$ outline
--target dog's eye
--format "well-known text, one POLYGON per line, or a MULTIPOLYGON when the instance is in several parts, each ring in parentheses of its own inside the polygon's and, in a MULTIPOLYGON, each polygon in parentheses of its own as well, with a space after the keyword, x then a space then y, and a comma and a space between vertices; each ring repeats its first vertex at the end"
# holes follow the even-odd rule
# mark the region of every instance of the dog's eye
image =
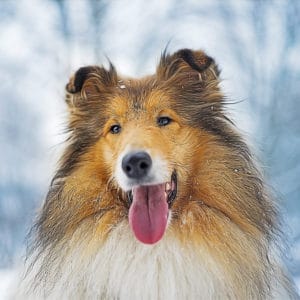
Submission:
POLYGON ((165 126, 171 123, 172 121, 169 117, 163 116, 164 117, 159 117, 157 118, 157 122, 158 126, 165 126))
POLYGON ((110 128, 110 132, 113 134, 117 134, 120 133, 121 129, 121 126, 117 124, 114 125, 113 124, 110 128))

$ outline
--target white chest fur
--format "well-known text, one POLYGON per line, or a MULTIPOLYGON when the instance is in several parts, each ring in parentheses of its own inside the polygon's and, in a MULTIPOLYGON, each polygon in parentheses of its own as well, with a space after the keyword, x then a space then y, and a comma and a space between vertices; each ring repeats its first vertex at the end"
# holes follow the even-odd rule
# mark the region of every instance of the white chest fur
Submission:
POLYGON ((143 245, 135 239, 129 229, 125 224, 116 229, 103 248, 100 250, 95 259, 88 267, 86 271, 87 289, 88 296, 92 298, 96 294, 100 291, 104 291, 104 295, 111 299, 189 299, 198 298, 209 299, 214 293, 217 283, 220 289, 221 282, 217 282, 215 278, 221 276, 214 276, 212 272, 219 272, 213 265, 212 259, 204 252, 181 248, 179 243, 167 236, 156 245, 143 245))
MULTIPOLYGON (((236 299, 237 295, 234 285, 228 278, 221 266, 217 264, 213 258, 204 247, 193 247, 189 245, 182 246, 176 239, 167 233, 161 241, 154 245, 145 245, 137 241, 128 227, 128 223, 123 223, 113 230, 105 243, 98 249, 94 255, 87 256, 89 246, 83 242, 78 242, 80 238, 72 241, 69 250, 62 248, 55 254, 55 258, 50 260, 46 256, 46 265, 43 261, 42 272, 47 272, 45 283, 39 285, 34 291, 30 290, 26 298, 24 294, 29 285, 36 280, 36 275, 41 265, 39 260, 20 286, 18 299, 118 299, 122 300, 133 299, 145 300, 162 299, 236 299)), ((247 297, 253 300, 253 296, 247 297)))
MULTIPOLYGON (((182 247, 180 243, 166 234, 162 240, 154 245, 145 245, 137 241, 126 224, 121 224, 114 229, 105 243, 95 254, 88 259, 82 255, 86 246, 83 242, 77 249, 66 252, 62 249, 57 258, 46 266, 48 276, 44 285, 39 285, 35 291, 30 290, 28 296, 31 300, 44 298, 51 299, 133 299, 165 299, 212 299, 228 293, 225 282, 222 278, 222 273, 209 255, 202 249, 194 249, 188 246, 182 247)), ((40 264, 39 260, 24 281, 19 291, 24 299, 24 292, 33 281, 40 264)))

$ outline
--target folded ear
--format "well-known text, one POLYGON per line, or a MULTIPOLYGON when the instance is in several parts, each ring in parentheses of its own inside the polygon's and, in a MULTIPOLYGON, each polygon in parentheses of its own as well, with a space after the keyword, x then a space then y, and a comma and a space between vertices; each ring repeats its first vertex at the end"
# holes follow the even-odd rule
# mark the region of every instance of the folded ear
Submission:
POLYGON ((79 108, 89 103, 97 101, 101 101, 101 96, 103 96, 107 93, 109 89, 117 84, 117 74, 112 64, 111 63, 109 71, 102 67, 94 66, 89 66, 80 68, 70 79, 68 84, 66 86, 66 101, 70 108, 79 108))
POLYGON ((160 79, 167 80, 173 77, 179 76, 183 81, 182 84, 184 84, 184 81, 192 81, 196 80, 202 83, 207 83, 213 80, 217 80, 218 82, 220 72, 217 67, 217 66, 212 58, 208 56, 201 50, 195 51, 188 49, 182 49, 171 55, 167 54, 164 52, 162 56, 159 64, 157 70, 157 75, 160 79))

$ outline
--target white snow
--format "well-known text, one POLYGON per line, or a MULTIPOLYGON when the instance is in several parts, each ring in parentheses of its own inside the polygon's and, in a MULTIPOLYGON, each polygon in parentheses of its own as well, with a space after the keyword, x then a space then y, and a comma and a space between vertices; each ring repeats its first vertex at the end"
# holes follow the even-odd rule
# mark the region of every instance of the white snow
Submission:
POLYGON ((13 292, 13 287, 16 282, 17 278, 17 271, 13 269, 0 269, 0 300, 8 300, 11 296, 13 292))

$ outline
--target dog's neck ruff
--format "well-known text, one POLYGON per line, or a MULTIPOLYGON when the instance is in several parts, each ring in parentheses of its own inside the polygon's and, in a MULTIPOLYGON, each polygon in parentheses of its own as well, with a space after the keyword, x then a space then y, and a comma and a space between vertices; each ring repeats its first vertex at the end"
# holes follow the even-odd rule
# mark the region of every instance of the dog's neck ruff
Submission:
MULTIPOLYGON (((49 269, 41 272, 48 272, 47 282, 42 283, 34 291, 29 290, 30 299, 58 299, 62 297, 66 299, 151 299, 211 299, 222 295, 226 289, 226 278, 222 278, 221 272, 208 253, 202 249, 195 250, 188 246, 184 249, 179 242, 167 233, 160 242, 154 245, 146 245, 136 240, 126 221, 118 225, 111 233, 106 241, 93 256, 89 256, 88 245, 78 243, 71 253, 56 253, 59 259, 53 263, 49 264, 49 269)), ((29 274, 22 283, 21 291, 28 289, 28 284, 34 282, 33 276, 37 274, 41 263, 37 261, 29 274)))
MULTIPOLYGON (((90 245, 83 242, 78 244, 79 235, 74 237, 70 241, 70 247, 59 248, 53 257, 47 257, 47 254, 40 256, 21 284, 16 299, 118 299, 122 300, 153 299, 162 300, 191 299, 254 299, 261 299, 251 285, 245 285, 243 290, 238 291, 228 277, 225 269, 213 259, 205 247, 194 247, 190 245, 183 245, 168 231, 159 243, 152 245, 146 245, 138 241, 134 236, 127 222, 123 222, 113 229, 105 242, 91 256, 90 245), (39 281, 40 272, 48 274, 46 280, 39 281), (31 283, 38 284, 36 288, 30 287, 31 283), (51 263, 45 265, 45 260, 51 263)), ((276 299, 283 299, 280 294, 276 299)), ((245 274, 241 274, 243 282, 245 274)))

